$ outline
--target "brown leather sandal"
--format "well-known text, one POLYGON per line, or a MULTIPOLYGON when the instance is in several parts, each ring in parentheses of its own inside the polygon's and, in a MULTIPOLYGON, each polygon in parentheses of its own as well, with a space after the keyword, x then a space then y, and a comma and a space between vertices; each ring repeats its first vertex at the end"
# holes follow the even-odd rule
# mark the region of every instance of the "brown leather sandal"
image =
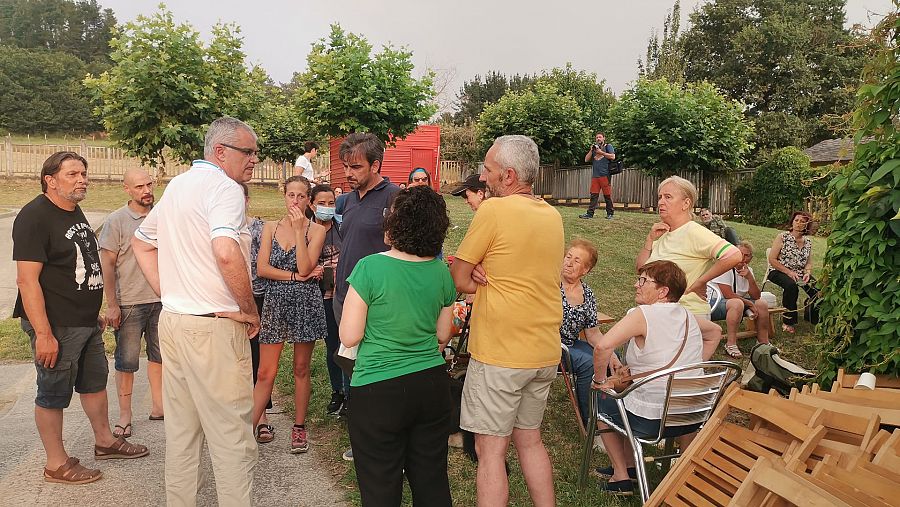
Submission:
POLYGON ((139 458, 147 455, 149 451, 147 447, 142 445, 129 443, 125 439, 120 437, 114 444, 108 447, 104 447, 95 445, 95 459, 99 460, 108 459, 128 459, 139 458))
POLYGON ((89 469, 79 464, 79 459, 74 457, 69 457, 66 462, 54 471, 44 468, 44 481, 49 482, 74 485, 94 482, 102 477, 102 472, 97 469, 89 469))

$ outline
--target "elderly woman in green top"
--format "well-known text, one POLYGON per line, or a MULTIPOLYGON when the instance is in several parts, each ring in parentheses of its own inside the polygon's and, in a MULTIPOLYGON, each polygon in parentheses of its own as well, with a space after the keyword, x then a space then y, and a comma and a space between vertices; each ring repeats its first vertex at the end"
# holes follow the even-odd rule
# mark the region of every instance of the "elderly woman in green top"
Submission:
POLYGON ((349 390, 354 405, 349 430, 362 505, 397 506, 401 505, 403 474, 408 477, 414 505, 451 506, 447 470, 447 437, 452 424, 449 380, 441 351, 450 338, 451 312, 457 291, 446 264, 435 258, 440 251, 450 223, 443 197, 424 185, 399 191, 384 222, 385 243, 392 247, 389 251, 365 257, 356 265, 348 279, 350 287, 344 304, 340 328, 340 340, 347 348, 360 344, 349 390))

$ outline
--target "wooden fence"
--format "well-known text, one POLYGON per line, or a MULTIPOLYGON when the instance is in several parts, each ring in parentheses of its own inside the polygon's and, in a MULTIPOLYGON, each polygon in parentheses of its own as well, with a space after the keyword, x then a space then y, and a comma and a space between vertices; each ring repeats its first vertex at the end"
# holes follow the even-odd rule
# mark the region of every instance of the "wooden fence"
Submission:
MULTIPOLYGON (((89 167, 88 175, 91 179, 112 181, 121 180, 126 170, 133 167, 144 167, 154 178, 159 176, 157 168, 144 166, 138 158, 128 156, 121 148, 88 145, 83 141, 64 144, 26 144, 14 143, 10 137, 6 137, 0 144, 0 176, 15 177, 37 177, 40 173, 43 162, 52 154, 58 151, 75 151, 87 159, 89 167)), ((264 184, 277 184, 293 173, 293 162, 277 163, 267 159, 256 165, 251 183, 264 184)), ((166 165, 164 179, 169 179, 188 170, 191 166, 173 161, 166 165)), ((322 155, 313 162, 318 174, 328 174, 328 156, 322 155)))
MULTIPOLYGON (((535 193, 558 203, 586 203, 589 196, 591 166, 559 167, 542 165, 533 188, 535 193)), ((713 174, 707 177, 699 173, 683 172, 677 174, 689 180, 697 187, 700 194, 700 203, 706 203, 714 214, 732 215, 735 213, 730 191, 739 183, 752 177, 754 170, 743 170, 737 172, 713 174)), ((625 169, 622 173, 612 177, 613 201, 623 206, 645 209, 655 209, 657 202, 657 187, 662 178, 648 175, 639 169, 625 169)), ((451 161, 441 161, 441 181, 453 182, 453 176, 461 179, 468 174, 460 174, 460 163, 451 161)))

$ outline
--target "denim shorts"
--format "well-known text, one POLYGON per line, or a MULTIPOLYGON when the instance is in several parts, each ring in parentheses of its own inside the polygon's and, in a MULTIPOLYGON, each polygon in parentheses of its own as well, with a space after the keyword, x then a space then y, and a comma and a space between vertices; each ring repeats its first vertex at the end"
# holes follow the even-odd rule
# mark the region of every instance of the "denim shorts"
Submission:
MULTIPOLYGON (((727 315, 727 308, 726 310, 727 299, 723 297, 718 300, 716 306, 712 307, 710 320, 714 321, 718 321, 725 320, 727 315)), ((743 298, 751 301, 755 301, 754 299, 750 298, 743 298)), ((742 311, 741 318, 743 321, 744 314, 742 311)))
MULTIPOLYGON (((83 394, 97 393, 106 389, 108 373, 108 365, 102 337, 103 333, 98 326, 93 327, 52 327, 52 332, 58 342, 59 351, 56 363, 53 368, 47 368, 35 362, 37 374, 37 395, 34 403, 40 407, 48 409, 63 409, 68 407, 74 391, 83 394)), ((21 328, 30 337, 33 354, 35 350, 36 333, 28 320, 21 319, 21 328)))
POLYGON ((133 373, 139 370, 139 358, 141 347, 141 336, 146 340, 146 348, 148 360, 155 363, 162 363, 159 344, 158 325, 162 304, 158 302, 126 306, 121 306, 121 319, 119 329, 115 331, 116 346, 115 355, 115 369, 120 372, 133 373))

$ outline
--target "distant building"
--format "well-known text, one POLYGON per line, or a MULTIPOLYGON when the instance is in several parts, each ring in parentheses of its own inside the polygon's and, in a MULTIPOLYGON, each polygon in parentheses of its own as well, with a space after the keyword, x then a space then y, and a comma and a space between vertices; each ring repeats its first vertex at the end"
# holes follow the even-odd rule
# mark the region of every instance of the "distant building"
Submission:
POLYGON ((854 144, 852 138, 845 138, 841 139, 830 139, 822 141, 802 151, 810 158, 810 162, 812 167, 836 164, 841 165, 847 164, 853 160, 854 154, 854 144))

